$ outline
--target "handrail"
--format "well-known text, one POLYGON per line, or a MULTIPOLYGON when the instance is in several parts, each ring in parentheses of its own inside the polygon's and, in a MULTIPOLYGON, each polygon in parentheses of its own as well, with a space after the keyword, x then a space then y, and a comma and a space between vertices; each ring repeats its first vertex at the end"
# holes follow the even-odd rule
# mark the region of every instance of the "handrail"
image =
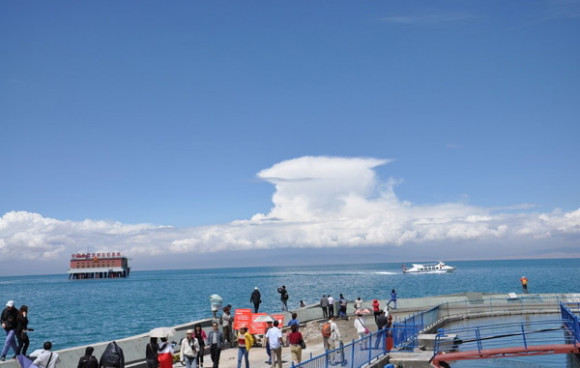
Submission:
POLYGON ((569 303, 565 304, 560 301, 560 307, 562 319, 565 325, 572 334, 576 343, 580 343, 580 320, 579 316, 573 313, 569 306, 575 305, 580 310, 580 303, 569 303))
MULTIPOLYGON (((444 303, 412 315, 394 323, 392 328, 371 333, 360 339, 326 352, 301 363, 291 366, 295 368, 307 368, 358 367, 367 364, 393 350, 402 351, 412 351, 417 345, 418 334, 437 323, 452 303, 444 303)), ((503 339, 501 344, 519 344, 525 347, 543 344, 553 341, 552 337, 546 338, 547 333, 561 328, 563 322, 568 321, 567 327, 573 332, 577 342, 580 335, 580 329, 579 318, 562 303, 560 298, 540 298, 536 296, 518 298, 519 305, 529 304, 553 305, 556 301, 560 302, 562 313, 567 313, 567 317, 560 320, 545 321, 539 322, 494 324, 492 328, 515 329, 499 335, 489 331, 487 326, 459 329, 439 330, 434 341, 434 356, 441 352, 467 347, 471 343, 475 344, 474 350, 480 351, 496 347, 493 342, 503 339), (455 333, 462 333, 461 338, 452 338, 455 333), (547 324, 552 324, 551 328, 543 328, 547 324), (466 332, 472 330, 473 336, 466 332)), ((505 299, 489 298, 478 306, 486 312, 498 312, 506 307, 510 308, 510 302, 505 299)), ((454 303, 457 308, 465 308, 469 302, 454 303)), ((575 303, 576 307, 580 310, 580 303, 575 303)))

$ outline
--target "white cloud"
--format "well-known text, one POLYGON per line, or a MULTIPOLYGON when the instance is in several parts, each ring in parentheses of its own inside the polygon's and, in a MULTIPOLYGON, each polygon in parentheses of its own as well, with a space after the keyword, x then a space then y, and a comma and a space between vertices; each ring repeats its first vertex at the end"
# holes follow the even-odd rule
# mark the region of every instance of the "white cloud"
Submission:
MULTIPOLYGON (((394 189, 398 182, 392 179, 381 181, 374 170, 379 166, 388 164, 391 160, 370 158, 302 157, 281 162, 258 173, 258 177, 274 185, 273 206, 268 213, 259 214, 227 224, 200 227, 178 228, 145 224, 129 225, 117 222, 87 220, 79 222, 46 218, 39 214, 26 212, 9 212, 0 217, 0 256, 5 259, 9 255, 14 259, 47 260, 66 257, 70 253, 90 249, 94 252, 120 250, 132 256, 151 256, 163 254, 195 254, 234 250, 296 248, 319 248, 387 245, 396 246, 407 246, 415 244, 477 243, 479 247, 484 242, 520 243, 536 239, 551 239, 561 236, 578 241, 580 237, 580 209, 570 212, 555 211, 550 213, 516 212, 515 209, 529 209, 529 204, 522 207, 506 206, 507 212, 501 209, 477 207, 462 203, 443 203, 436 205, 422 205, 400 200, 396 195, 394 189)), ((551 242, 547 241, 544 250, 549 250, 551 242)))

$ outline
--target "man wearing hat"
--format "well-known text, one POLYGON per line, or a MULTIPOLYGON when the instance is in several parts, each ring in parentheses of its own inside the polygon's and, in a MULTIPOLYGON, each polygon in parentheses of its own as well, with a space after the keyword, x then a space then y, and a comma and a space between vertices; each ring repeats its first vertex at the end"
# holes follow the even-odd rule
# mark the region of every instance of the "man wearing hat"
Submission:
POLYGON ((189 328, 186 332, 186 337, 182 340, 181 344, 180 355, 182 363, 188 368, 196 368, 196 360, 200 347, 199 343, 195 337, 193 337, 194 330, 189 328))
POLYGON ((6 331, 6 337, 4 346, 0 357, 0 361, 4 361, 8 352, 9 348, 12 348, 15 354, 17 353, 17 346, 15 338, 15 332, 17 321, 18 312, 16 308, 14 308, 14 303, 11 299, 6 303, 6 308, 2 312, 0 319, 2 328, 6 331))

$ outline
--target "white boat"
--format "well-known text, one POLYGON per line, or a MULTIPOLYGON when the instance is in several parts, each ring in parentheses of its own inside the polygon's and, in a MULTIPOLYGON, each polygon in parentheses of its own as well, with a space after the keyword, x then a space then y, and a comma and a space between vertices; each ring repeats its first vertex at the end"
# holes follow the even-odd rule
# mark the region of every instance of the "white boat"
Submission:
POLYGON ((449 273, 454 271, 455 267, 447 265, 443 262, 439 262, 435 264, 412 264, 412 268, 408 268, 403 264, 403 273, 449 273))

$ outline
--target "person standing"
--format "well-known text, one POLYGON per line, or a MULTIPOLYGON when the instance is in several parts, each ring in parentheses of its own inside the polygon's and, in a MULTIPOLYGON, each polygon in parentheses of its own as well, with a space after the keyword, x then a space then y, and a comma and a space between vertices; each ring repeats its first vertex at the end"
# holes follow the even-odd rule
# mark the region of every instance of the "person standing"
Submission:
POLYGON ((208 335, 208 343, 210 347, 210 354, 213 364, 213 368, 219 368, 219 361, 222 347, 224 344, 224 338, 223 333, 219 330, 219 326, 217 322, 212 322, 212 329, 208 335))
MULTIPOLYGON (((329 320, 323 325, 322 330, 323 341, 324 347, 327 352, 335 350, 337 345, 337 341, 340 342, 342 338, 338 327, 334 321, 335 316, 329 316, 329 320)), ((330 363, 335 366, 336 362, 336 355, 337 351, 335 353, 329 356, 330 363)))
POLYGON ((261 304, 261 294, 257 286, 256 288, 255 286, 254 290, 251 295, 250 302, 253 303, 254 307, 254 313, 258 313, 260 304, 261 304))
POLYGON ((297 314, 298 313, 294 312, 292 314, 292 319, 288 322, 287 326, 290 327, 293 325, 295 325, 299 326, 300 324, 299 320, 297 318, 297 314))
POLYGON ((347 299, 343 296, 342 292, 340 295, 339 302, 339 317, 343 319, 347 319, 347 299))
POLYGON ((85 350, 85 355, 80 358, 78 363, 77 368, 97 368, 100 366, 96 357, 92 355, 94 351, 94 347, 88 346, 85 350))
POLYGON ((361 309, 363 301, 360 296, 354 301, 354 307, 355 311, 361 309))
POLYGON ((378 349, 380 346, 382 340, 383 342, 386 336, 386 331, 388 323, 388 321, 387 316, 386 316, 384 311, 381 311, 379 316, 377 319, 377 323, 378 331, 375 342, 375 349, 378 349))
POLYGON ((151 337, 149 342, 146 346, 146 355, 145 353, 147 366, 149 368, 158 368, 159 364, 158 359, 158 350, 159 348, 158 341, 157 337, 151 337))
POLYGON ((394 304, 394 308, 392 309, 397 309, 397 294, 395 290, 396 289, 392 289, 390 297, 390 299, 387 303, 387 307, 390 307, 391 302, 395 303, 394 304))
POLYGON ((327 299, 328 301, 328 315, 329 317, 334 316, 334 303, 335 301, 333 297, 329 294, 327 299))
POLYGON ((29 346, 29 342, 28 331, 32 331, 34 330, 27 327, 29 322, 27 317, 28 313, 28 308, 26 305, 22 305, 18 314, 17 319, 15 335, 18 342, 18 346, 17 348, 16 355, 27 355, 27 350, 29 346))
POLYGON ((289 344, 291 348, 291 352, 293 361, 293 364, 300 364, 301 362, 302 347, 304 344, 303 336, 298 330, 298 325, 294 324, 291 327, 291 333, 288 334, 287 339, 289 344))
POLYGON ((205 350, 205 341, 207 338, 207 336, 204 330, 202 329, 201 324, 198 323, 194 325, 194 332, 193 336, 197 341, 199 345, 199 348, 197 354, 197 366, 203 368, 203 362, 205 350))
POLYGON ((180 354, 181 362, 188 368, 196 368, 197 364, 197 360, 198 354, 200 350, 200 346, 198 340, 194 335, 194 330, 189 328, 186 332, 186 337, 182 339, 180 349, 180 354))
POLYGON ((223 331, 224 338, 230 345, 231 348, 234 342, 233 329, 233 322, 234 318, 231 314, 231 307, 227 306, 223 308, 223 312, 220 318, 221 323, 223 331))
POLYGON ((34 361, 33 364, 40 368, 55 368, 57 364, 61 362, 58 353, 51 351, 52 346, 52 342, 45 342, 43 345, 43 349, 44 349, 34 361))
POLYGON ((336 342, 341 340, 342 338, 338 327, 334 321, 335 317, 333 316, 329 316, 328 322, 325 323, 322 328, 322 332, 324 347, 327 351, 336 349, 336 342))
MULTIPOLYGON (((264 346, 265 344, 266 351, 268 358, 268 359, 265 363, 269 365, 270 365, 272 360, 271 355, 271 351, 270 346, 267 340, 265 340, 264 346)), ((273 321, 267 321, 264 333, 264 337, 266 335, 269 330, 269 329, 273 327, 273 321)))
POLYGON ((289 298, 289 296, 285 286, 283 285, 277 290, 279 294, 280 292, 280 296, 282 307, 282 311, 288 311, 287 302, 289 298))
POLYGON ((238 359, 237 368, 241 368, 242 364, 242 358, 245 362, 245 368, 250 368, 249 359, 249 352, 254 344, 254 340, 252 336, 248 331, 247 327, 244 326, 240 328, 237 339, 238 341, 238 359))
POLYGON ((0 357, 0 361, 4 361, 8 352, 11 347, 14 352, 16 356, 18 350, 15 338, 15 334, 17 325, 18 310, 14 307, 14 301, 10 300, 6 303, 6 308, 2 312, 0 316, 1 326, 6 331, 6 336, 4 346, 0 357))
MULTIPOLYGON (((362 314, 358 313, 354 323, 354 327, 356 328, 357 334, 359 338, 360 339, 364 338, 369 332, 369 331, 362 316, 362 314)), ((367 346, 367 341, 364 341, 361 345, 361 350, 366 348, 367 346)))
POLYGON ((375 324, 376 323, 381 310, 379 301, 376 299, 374 299, 372 303, 373 312, 375 320, 375 324))
POLYGON ((520 280, 522 286, 523 292, 524 294, 528 294, 528 278, 526 276, 522 276, 522 278, 520 280))
POLYGON ((174 350, 172 345, 167 341, 167 337, 162 337, 158 349, 158 356, 159 368, 173 368, 173 358, 174 350))
POLYGON ((328 318, 328 300, 326 296, 327 295, 323 295, 320 301, 320 306, 322 310, 324 319, 325 318, 328 318))
POLYGON ((282 362, 281 357, 283 340, 282 339, 282 332, 278 327, 280 322, 276 320, 273 323, 273 327, 269 329, 265 337, 267 341, 270 346, 271 354, 272 354, 271 365, 272 368, 276 366, 276 363, 278 363, 278 367, 282 368, 282 362))

